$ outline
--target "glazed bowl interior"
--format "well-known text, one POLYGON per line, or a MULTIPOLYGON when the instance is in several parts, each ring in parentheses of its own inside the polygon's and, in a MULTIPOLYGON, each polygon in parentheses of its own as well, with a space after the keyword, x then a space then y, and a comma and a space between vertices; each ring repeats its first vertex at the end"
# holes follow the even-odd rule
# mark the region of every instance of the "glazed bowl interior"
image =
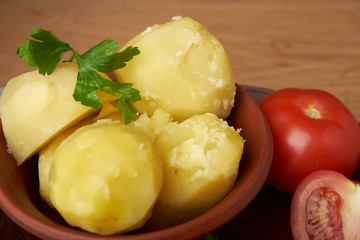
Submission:
POLYGON ((161 230, 149 232, 138 231, 123 235, 100 236, 68 226, 58 213, 41 200, 38 187, 38 172, 37 168, 38 156, 34 156, 19 167, 16 162, 8 152, 6 142, 1 127, 0 134, 0 205, 4 212, 17 224, 34 235, 46 239, 90 240, 103 239, 192 239, 201 237, 219 228, 240 213, 255 197, 265 182, 271 165, 273 146, 271 132, 265 118, 254 99, 241 87, 237 85, 235 104, 231 114, 228 119, 229 124, 237 129, 241 128, 241 135, 245 139, 244 152, 240 163, 238 178, 232 191, 221 201, 211 209, 198 217, 182 224, 161 230))

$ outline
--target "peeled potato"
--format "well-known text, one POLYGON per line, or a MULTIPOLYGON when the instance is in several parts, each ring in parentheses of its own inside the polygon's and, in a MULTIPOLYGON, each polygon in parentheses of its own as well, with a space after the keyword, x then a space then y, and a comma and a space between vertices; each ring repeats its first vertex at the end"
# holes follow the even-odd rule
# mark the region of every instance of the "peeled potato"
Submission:
POLYGON ((52 75, 40 75, 37 70, 23 74, 12 79, 7 84, 0 100, 0 110, 3 129, 9 149, 19 165, 35 153, 58 132, 62 129, 96 112, 92 108, 84 106, 79 102, 76 102, 72 97, 77 79, 77 65, 68 63, 58 66, 52 75))
POLYGON ((39 183, 39 192, 42 199, 46 201, 49 206, 53 206, 50 199, 50 171, 52 164, 54 160, 54 154, 57 148, 61 143, 64 139, 65 140, 72 132, 68 130, 59 135, 43 148, 40 150, 39 155, 38 167, 39 183))
POLYGON ((215 115, 210 113, 194 116, 180 123, 174 122, 170 114, 162 109, 157 109, 151 117, 146 114, 142 114, 134 123, 135 127, 143 129, 153 139, 162 159, 164 167, 164 185, 161 191, 158 202, 154 209, 152 218, 145 225, 145 229, 150 230, 155 230, 174 225, 185 221, 195 217, 209 209, 222 199, 232 188, 237 176, 240 159, 242 154, 244 141, 236 130, 215 115))
POLYGON ((87 231, 103 235, 126 232, 136 229, 142 226, 150 216, 153 207, 158 197, 163 181, 162 163, 152 142, 145 133, 131 126, 109 120, 102 120, 94 124, 85 126, 77 130, 63 141, 54 152, 53 160, 50 171, 50 179, 49 194, 51 203, 70 225, 79 227, 87 231))
POLYGON ((232 188, 237 177, 239 164, 242 155, 244 142, 238 131, 231 127, 224 121, 220 119, 213 114, 208 113, 194 116, 178 124, 171 124, 157 135, 155 139, 155 144, 160 154, 164 167, 164 184, 159 197, 158 203, 154 209, 152 218, 148 222, 145 227, 152 230, 171 226, 193 218, 206 211, 220 201, 232 188))
POLYGON ((99 113, 100 114, 92 115, 77 123, 69 127, 65 130, 58 134, 47 144, 39 150, 38 172, 39 178, 39 192, 42 199, 46 201, 51 207, 52 205, 49 195, 50 189, 50 171, 54 158, 54 154, 59 145, 68 137, 74 132, 78 129, 84 126, 88 125, 93 124, 99 120, 104 119, 108 119, 114 121, 120 122, 124 123, 122 112, 118 110, 116 104, 116 99, 114 102, 114 97, 104 92, 98 92, 98 95, 102 103, 102 107, 99 113))
POLYGON ((146 113, 140 115, 138 119, 134 122, 133 121, 134 126, 141 129, 148 134, 148 135, 154 142, 157 135, 158 135, 165 129, 170 127, 177 124, 175 123, 177 122, 173 122, 173 119, 169 113, 162 109, 156 109, 152 116, 150 116, 146 113))
MULTIPOLYGON (((52 206, 50 199, 50 171, 54 158, 55 153, 60 144, 79 128, 93 124, 99 120, 110 120, 124 123, 121 111, 118 110, 115 101, 108 101, 107 96, 101 96, 101 100, 105 100, 102 107, 98 115, 92 115, 63 131, 55 137, 39 151, 38 171, 39 179, 39 192, 42 199, 52 206)), ((155 110, 155 112, 151 118, 146 114, 141 114, 136 121, 132 123, 134 126, 148 135, 153 142, 155 137, 167 126, 172 122, 171 116, 165 111, 161 109, 155 110)))
MULTIPOLYGON (((51 207, 52 205, 50 198, 50 171, 52 164, 54 160, 55 153, 60 144, 79 128, 89 125, 93 124, 100 119, 103 115, 100 110, 99 115, 93 115, 75 124, 58 134, 47 144, 39 150, 38 172, 39 178, 39 192, 42 199, 46 201, 51 207)), ((104 106, 108 105, 106 102, 104 106)), ((105 115, 108 116, 108 114, 105 115)))
POLYGON ((140 92, 142 100, 133 104, 141 114, 145 112, 151 115, 156 109, 161 108, 169 112, 175 120, 181 121, 193 115, 211 112, 224 119, 228 116, 233 105, 235 92, 235 84, 228 56, 220 42, 203 26, 189 17, 179 17, 167 23, 150 27, 127 43, 124 47, 137 46, 141 54, 129 62, 126 67, 115 71, 117 78, 122 82, 132 83, 140 92))

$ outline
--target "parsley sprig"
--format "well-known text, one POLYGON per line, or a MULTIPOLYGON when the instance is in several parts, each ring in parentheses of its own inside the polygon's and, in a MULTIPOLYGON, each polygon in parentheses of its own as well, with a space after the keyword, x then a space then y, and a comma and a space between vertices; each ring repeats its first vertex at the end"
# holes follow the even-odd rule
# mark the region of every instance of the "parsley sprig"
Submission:
POLYGON ((118 97, 117 108, 122 111, 125 124, 135 120, 137 111, 129 102, 135 102, 142 99, 141 98, 138 90, 133 88, 131 83, 121 83, 107 80, 101 76, 98 72, 107 73, 111 72, 117 69, 125 67, 127 62, 140 53, 137 47, 129 47, 120 52, 113 52, 119 47, 113 38, 106 39, 93 47, 83 54, 79 54, 68 44, 58 39, 51 31, 47 31, 40 28, 32 27, 31 37, 35 39, 27 39, 26 44, 20 44, 20 48, 17 49, 17 53, 21 59, 25 60, 29 67, 38 67, 39 73, 43 75, 48 74, 52 74, 56 67, 63 57, 66 52, 72 52, 71 57, 66 62, 72 62, 75 57, 78 67, 77 81, 73 96, 76 101, 80 101, 83 105, 91 107, 97 110, 102 106, 99 98, 96 93, 98 89, 118 97))

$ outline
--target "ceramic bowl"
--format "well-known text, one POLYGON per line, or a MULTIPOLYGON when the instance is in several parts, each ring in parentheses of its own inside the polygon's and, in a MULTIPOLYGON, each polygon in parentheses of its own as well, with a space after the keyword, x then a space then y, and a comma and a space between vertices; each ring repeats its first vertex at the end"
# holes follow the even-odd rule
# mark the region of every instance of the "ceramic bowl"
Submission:
POLYGON ((55 210, 50 208, 42 201, 38 192, 37 163, 37 156, 32 157, 19 167, 16 162, 8 152, 6 142, 1 129, 0 134, 0 205, 4 212, 18 225, 35 236, 46 239, 88 240, 109 239, 147 240, 172 239, 195 239, 203 236, 219 228, 240 213, 256 196, 265 182, 271 165, 273 146, 271 132, 266 120, 254 99, 241 87, 237 86, 235 105, 228 120, 235 128, 241 128, 241 134, 245 140, 244 151, 239 168, 239 176, 233 189, 224 199, 211 209, 198 217, 182 224, 172 227, 152 232, 145 232, 139 231, 123 235, 99 236, 75 228, 69 227, 55 210))

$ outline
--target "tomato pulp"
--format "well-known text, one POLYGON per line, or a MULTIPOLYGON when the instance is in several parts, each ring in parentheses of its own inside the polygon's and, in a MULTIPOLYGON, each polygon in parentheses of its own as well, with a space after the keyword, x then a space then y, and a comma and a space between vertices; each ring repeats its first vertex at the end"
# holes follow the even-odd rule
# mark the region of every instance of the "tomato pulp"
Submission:
POLYGON ((288 88, 271 93, 260 102, 260 106, 269 123, 273 135, 274 145, 274 152, 272 165, 267 182, 281 191, 293 193, 298 183, 307 175, 315 170, 326 169, 338 171, 347 177, 350 177, 359 162, 360 156, 360 129, 355 118, 349 110, 335 97, 329 93, 321 90, 288 88))
POLYGON ((358 227, 360 223, 360 186, 356 183, 349 180, 343 175, 334 171, 326 170, 319 170, 310 174, 300 182, 294 193, 291 206, 290 217, 291 230, 295 240, 322 239, 360 239, 360 228, 358 227))

